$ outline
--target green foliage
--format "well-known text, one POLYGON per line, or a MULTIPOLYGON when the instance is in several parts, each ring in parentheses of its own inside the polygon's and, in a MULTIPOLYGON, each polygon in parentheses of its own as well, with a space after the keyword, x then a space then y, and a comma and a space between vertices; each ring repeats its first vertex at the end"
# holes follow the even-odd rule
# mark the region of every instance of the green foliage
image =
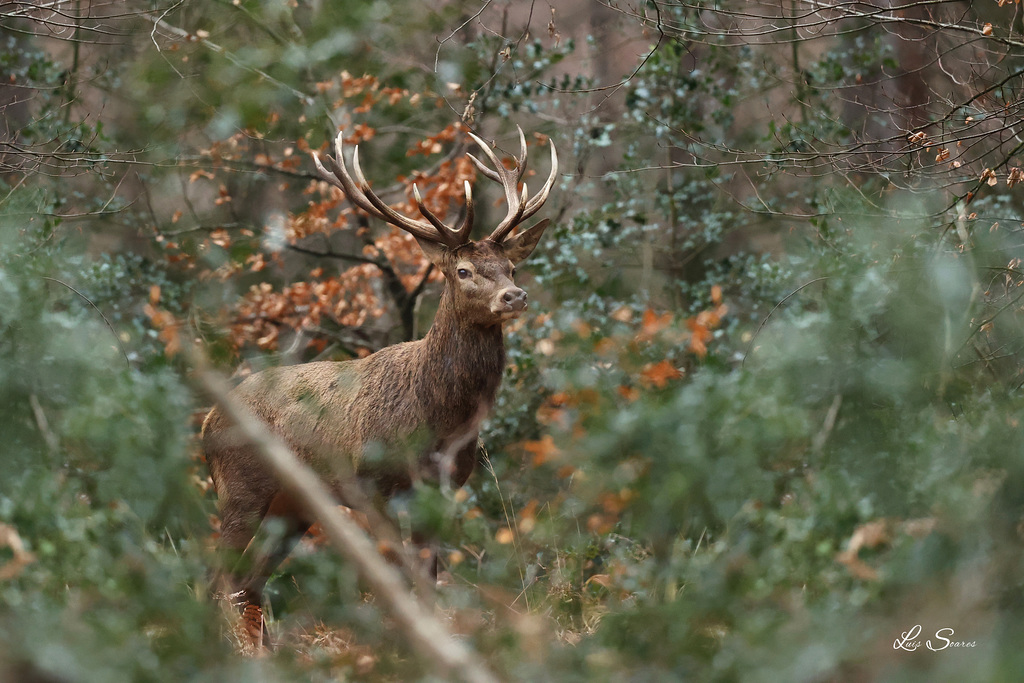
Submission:
MULTIPOLYGON (((186 424, 192 401, 177 375, 164 369, 143 373, 126 367, 110 331, 80 299, 68 305, 68 292, 43 278, 68 266, 57 249, 19 236, 19 220, 6 211, 0 217, 0 385, 5 452, 0 467, 0 519, 16 531, 35 558, 11 579, 0 583, 1 658, 7 663, 31 662, 37 669, 90 681, 168 679, 192 676, 204 668, 199 655, 227 654, 216 633, 214 611, 202 595, 205 574, 202 529, 205 513, 192 479, 195 466, 189 455, 186 424), (132 656, 111 659, 109 643, 121 643, 132 656)), ((37 206, 42 198, 17 191, 6 196, 10 213, 30 202, 37 206)))
MULTIPOLYGON (((1017 559, 1014 527, 1023 512, 1016 491, 1023 462, 1016 444, 1020 400, 1011 377, 995 375, 969 359, 975 334, 967 321, 983 319, 993 304, 978 297, 978 280, 987 277, 968 253, 930 249, 924 239, 897 261, 883 257, 920 230, 911 218, 880 228, 864 222, 849 230, 854 241, 815 289, 803 293, 804 306, 778 311, 756 339, 742 367, 703 366, 684 383, 625 404, 613 392, 620 379, 614 371, 586 372, 591 358, 576 345, 559 353, 563 392, 595 391, 597 402, 580 409, 559 441, 562 452, 554 465, 573 464, 578 475, 548 506, 564 521, 560 550, 605 575, 604 613, 594 637, 581 643, 590 676, 609 681, 641 672, 658 680, 740 678, 807 679, 842 670, 879 671, 863 654, 882 633, 894 638, 925 617, 933 631, 947 622, 961 638, 1003 651, 991 664, 994 676, 1011 665, 1019 615, 1010 603, 989 606, 995 625, 983 626, 968 615, 1020 583, 1005 572, 1017 559), (583 535, 574 551, 563 545, 575 527, 596 517, 616 520, 610 532, 583 535), (1006 586, 968 598, 957 591, 977 571, 1006 586), (874 525, 880 530, 874 541, 855 541, 874 525), (921 600, 933 604, 926 616, 915 612, 921 600)), ((1012 239, 977 234, 976 253, 1000 263, 1012 253, 1012 239)), ((952 665, 960 672, 971 670, 965 660, 911 661, 890 653, 885 668, 952 665)), ((583 605, 591 587, 585 570, 574 578, 570 592, 583 605)), ((1006 319, 1007 333, 1020 340, 1020 321, 1006 319)), ((815 256, 807 260, 816 270, 829 262, 815 256)), ((560 603, 552 576, 549 600, 560 603)), ((532 482, 523 492, 544 490, 532 482)))
MULTIPOLYGON (((622 65, 630 80, 612 93, 579 66, 605 47, 598 38, 555 37, 561 23, 520 35, 471 3, 446 3, 437 12, 416 3, 261 3, 245 1, 177 4, 160 17, 186 37, 146 28, 93 63, 84 43, 61 54, 27 38, 8 38, 0 67, 16 84, 39 95, 20 116, 19 138, 50 165, 7 165, 0 195, 0 520, 0 678, 47 672, 75 680, 427 680, 428 675, 358 577, 328 550, 303 543, 267 589, 278 652, 260 661, 238 658, 210 580, 223 559, 210 552, 212 506, 194 432, 204 407, 169 339, 196 340, 225 365, 238 361, 218 314, 254 285, 298 282, 315 264, 284 249, 281 225, 320 202, 305 153, 332 137, 339 123, 365 125, 379 134, 366 169, 377 186, 439 161, 441 152, 411 157, 406 152, 464 112, 490 134, 507 135, 514 124, 553 136, 564 168, 546 212, 559 217, 521 275, 532 311, 508 329, 508 372, 482 436, 489 457, 460 492, 422 486, 398 517, 402 529, 429 529, 440 539, 443 583, 436 598, 449 623, 507 680, 1011 680, 1020 668, 1024 464, 1019 447, 1024 328, 1020 313, 1020 208, 1013 188, 980 183, 969 207, 963 192, 929 190, 938 175, 918 175, 909 151, 850 170, 813 153, 840 149, 885 120, 836 95, 886 79, 899 68, 892 43, 856 28, 820 50, 754 40, 743 43, 705 19, 719 4, 659 6, 666 34, 643 63, 622 65), (945 627, 971 646, 943 652, 895 650, 891 643, 918 623, 928 639, 945 627), (384 87, 406 94, 364 109, 365 96, 384 87), (896 192, 896 167, 917 193, 896 192), (282 260, 266 272, 250 265, 264 256, 282 260), (763 104, 777 115, 751 116, 763 104)), ((364 247, 348 228, 318 235, 315 248, 364 247)), ((333 272, 350 266, 322 258, 315 265, 333 272)), ((324 209, 329 221, 347 207, 340 200, 324 209)), ((366 325, 341 332, 392 334, 366 325)))

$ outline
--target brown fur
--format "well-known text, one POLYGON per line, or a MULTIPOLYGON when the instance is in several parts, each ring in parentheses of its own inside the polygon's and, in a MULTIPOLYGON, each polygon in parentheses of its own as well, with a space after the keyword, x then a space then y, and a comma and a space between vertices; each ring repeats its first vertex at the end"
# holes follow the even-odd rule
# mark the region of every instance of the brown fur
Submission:
MULTIPOLYGON (((501 322, 516 317, 525 307, 526 295, 512 280, 513 266, 532 252, 548 223, 544 221, 499 244, 486 240, 452 248, 421 240, 421 247, 447 280, 433 325, 423 339, 387 347, 363 359, 340 362, 319 362, 269 369, 246 378, 232 394, 261 419, 340 494, 340 482, 353 474, 376 490, 371 493, 384 500, 397 491, 409 489, 417 478, 441 480, 455 487, 463 485, 474 468, 479 425, 493 403, 506 364, 501 322), (409 444, 421 444, 417 453, 407 453, 409 444), (384 459, 366 457, 370 452, 384 452, 384 459)), ((215 406, 203 424, 203 446, 219 499, 222 547, 244 554, 232 576, 232 590, 243 613, 252 605, 261 606, 264 582, 312 523, 261 462, 254 448, 236 433, 226 416, 215 406), (260 524, 270 518, 284 520, 285 535, 269 552, 250 543, 260 524)))

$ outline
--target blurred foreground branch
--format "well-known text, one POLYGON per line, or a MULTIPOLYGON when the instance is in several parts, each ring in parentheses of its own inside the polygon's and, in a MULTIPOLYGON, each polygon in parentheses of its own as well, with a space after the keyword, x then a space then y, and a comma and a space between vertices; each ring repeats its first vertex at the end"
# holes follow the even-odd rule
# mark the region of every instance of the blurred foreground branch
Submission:
POLYGON ((230 386, 224 379, 207 367, 204 359, 196 355, 193 360, 199 382, 254 446, 266 465, 270 467, 284 487, 296 496, 319 523, 324 533, 345 558, 352 563, 395 619, 404 635, 420 655, 430 662, 439 673, 473 683, 492 683, 498 680, 477 654, 453 638, 446 627, 427 610, 404 584, 399 573, 377 552, 373 543, 354 522, 338 512, 336 502, 327 488, 310 469, 300 462, 286 445, 242 405, 230 396, 230 386))

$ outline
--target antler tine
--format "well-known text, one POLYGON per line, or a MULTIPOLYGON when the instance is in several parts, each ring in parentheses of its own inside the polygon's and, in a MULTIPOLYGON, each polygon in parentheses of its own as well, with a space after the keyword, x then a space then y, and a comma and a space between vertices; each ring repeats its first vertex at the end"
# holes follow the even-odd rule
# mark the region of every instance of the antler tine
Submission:
POLYGON ((547 180, 538 193, 528 203, 521 220, 525 220, 530 217, 540 209, 546 201, 551 190, 557 178, 558 162, 555 146, 551 144, 549 138, 549 144, 551 155, 551 169, 547 180))
MULTIPOLYGON (((464 243, 462 232, 465 226, 458 229, 453 229, 445 224, 432 212, 424 204, 417 185, 413 184, 413 194, 419 210, 428 220, 443 238, 446 245, 453 248, 458 246, 464 243)), ((467 194, 467 202, 469 198, 467 194)))
POLYGON ((466 207, 466 214, 463 222, 456 232, 456 237, 460 244, 468 241, 470 235, 473 227, 474 217, 474 205, 472 195, 472 186, 467 179, 464 184, 466 207))
MULTIPOLYGON (((319 176, 323 180, 344 191, 344 187, 335 175, 332 174, 326 169, 321 161, 317 152, 313 151, 311 154, 319 176)), ((327 159, 330 159, 329 154, 327 159)))
POLYGON ((554 145, 549 142, 551 153, 551 169, 548 177, 538 194, 528 201, 525 184, 522 198, 523 206, 521 206, 515 219, 504 221, 496 228, 489 239, 501 243, 516 226, 536 213, 545 203, 557 177, 558 160, 554 145))
POLYGON ((318 170, 322 171, 321 175, 329 182, 342 189, 348 199, 358 207, 371 214, 380 217, 379 213, 368 200, 349 175, 343 163, 341 134, 340 131, 335 143, 335 153, 336 157, 326 156, 327 161, 331 169, 331 174, 327 175, 326 170, 317 162, 318 170))
POLYGON ((471 153, 467 153, 467 155, 474 163, 479 171, 491 180, 501 183, 501 179, 496 171, 493 170, 487 166, 471 153))
POLYGON ((505 219, 497 226, 488 239, 498 243, 502 242, 513 229, 524 219, 524 215, 527 204, 528 192, 526 184, 524 182, 521 194, 518 195, 514 204, 515 208, 514 213, 511 209, 505 219))
POLYGON ((411 219, 398 213, 372 192, 359 164, 359 151, 357 145, 353 153, 353 171, 360 190, 376 210, 378 215, 387 222, 401 228, 422 239, 446 244, 445 233, 438 231, 428 223, 411 219))
POLYGON ((520 155, 517 160, 517 164, 520 168, 520 177, 525 169, 528 151, 525 136, 520 126, 517 123, 517 129, 520 141, 521 150, 520 155))
POLYGON ((518 182, 514 185, 510 185, 511 175, 494 153, 488 144, 471 132, 468 132, 470 138, 477 144, 494 167, 493 169, 489 168, 473 155, 468 153, 468 155, 478 168, 489 178, 502 184, 506 195, 506 199, 510 207, 512 200, 517 196, 517 188, 518 182))

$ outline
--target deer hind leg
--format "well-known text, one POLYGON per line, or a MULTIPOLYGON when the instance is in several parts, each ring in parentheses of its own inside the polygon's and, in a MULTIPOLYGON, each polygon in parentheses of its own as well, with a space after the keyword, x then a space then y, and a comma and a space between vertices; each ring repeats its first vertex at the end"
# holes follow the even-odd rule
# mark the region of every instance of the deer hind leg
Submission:
POLYGON ((230 599, 240 612, 239 638, 245 651, 255 655, 272 647, 263 612, 263 591, 268 579, 310 528, 311 524, 304 514, 287 494, 278 493, 271 500, 258 524, 251 514, 247 519, 238 519, 223 512, 222 547, 242 552, 230 573, 231 583, 230 599))

